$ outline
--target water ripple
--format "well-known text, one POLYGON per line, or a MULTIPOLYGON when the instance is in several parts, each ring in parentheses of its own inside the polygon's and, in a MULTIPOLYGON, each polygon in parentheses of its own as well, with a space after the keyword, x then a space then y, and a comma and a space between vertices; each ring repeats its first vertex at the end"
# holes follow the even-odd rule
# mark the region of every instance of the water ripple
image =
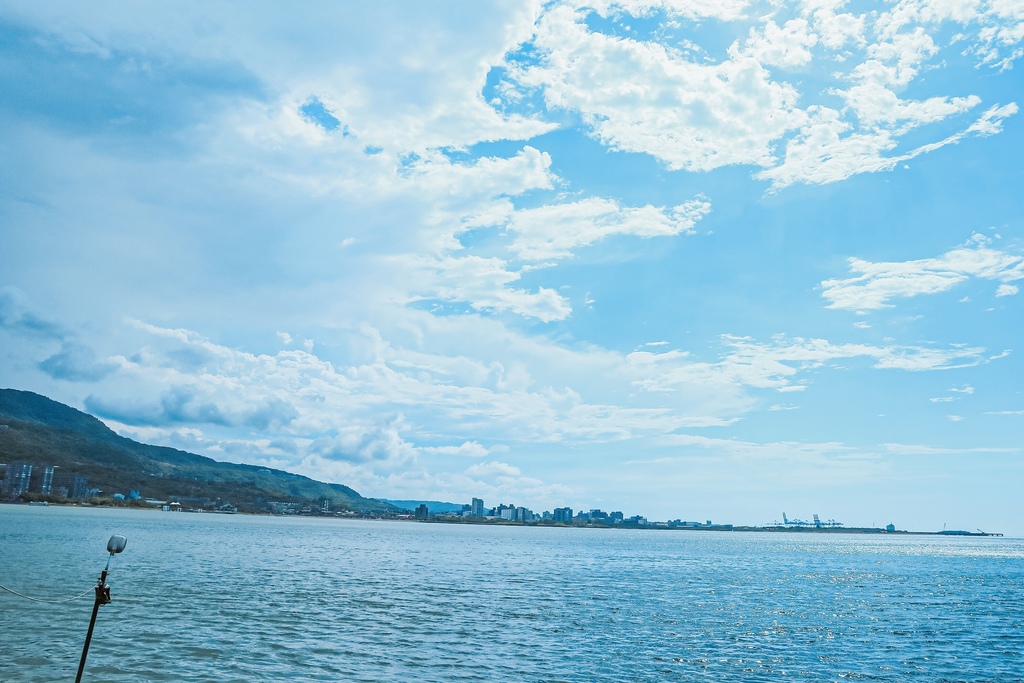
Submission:
MULTIPOLYGON (((19 588, 41 595, 61 594, 94 581, 110 533, 128 535, 128 550, 116 559, 110 579, 115 603, 101 609, 86 679, 108 681, 566 681, 884 681, 1022 681, 1024 642, 1024 542, 1007 539, 815 536, 480 527, 0 506, 0 572, 19 588)), ((56 611, 1 596, 0 638, 8 645, 0 664, 0 680, 14 683, 71 679, 91 607, 87 600, 56 611)))

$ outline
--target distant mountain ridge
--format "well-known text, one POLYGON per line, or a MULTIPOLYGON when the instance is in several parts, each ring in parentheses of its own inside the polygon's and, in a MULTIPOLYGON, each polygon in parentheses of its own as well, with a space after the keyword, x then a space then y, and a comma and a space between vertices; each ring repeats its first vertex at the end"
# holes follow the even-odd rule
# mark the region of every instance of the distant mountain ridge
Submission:
POLYGON ((25 461, 41 466, 55 465, 67 474, 78 474, 88 478, 90 486, 99 488, 106 494, 139 490, 143 497, 166 499, 176 496, 227 500, 243 511, 262 511, 270 501, 312 503, 326 498, 334 509, 345 508, 360 512, 393 512, 395 508, 378 500, 366 498, 347 486, 320 482, 300 475, 265 467, 216 461, 207 457, 167 447, 148 445, 118 435, 93 416, 33 392, 0 388, 0 425, 6 425, 0 432, 0 462, 25 461))
POLYGON ((430 514, 458 513, 463 510, 463 504, 437 501, 415 500, 380 499, 381 501, 402 509, 410 511, 414 511, 421 504, 425 504, 430 514))

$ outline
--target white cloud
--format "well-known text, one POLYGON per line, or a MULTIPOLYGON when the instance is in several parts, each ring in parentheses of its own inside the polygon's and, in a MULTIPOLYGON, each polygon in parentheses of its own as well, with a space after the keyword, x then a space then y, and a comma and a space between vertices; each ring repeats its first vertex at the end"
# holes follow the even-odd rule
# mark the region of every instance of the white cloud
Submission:
POLYGON ((985 453, 1016 453, 1021 451, 1017 448, 965 448, 961 449, 937 447, 918 444, 885 443, 881 445, 884 452, 895 455, 939 455, 985 453))
POLYGON ((838 50, 848 44, 864 44, 866 16, 849 13, 838 12, 847 4, 847 0, 804 0, 801 4, 801 14, 812 18, 814 28, 822 45, 831 50, 838 50))
POLYGON ((864 311, 891 307, 890 299, 945 292, 972 277, 1000 281, 1004 283, 1024 279, 1024 258, 991 248, 989 240, 976 234, 967 243, 936 258, 897 262, 884 262, 874 263, 855 258, 849 259, 849 268, 857 276, 846 279, 831 279, 822 282, 823 296, 830 301, 828 308, 864 311))
POLYGON ((490 450, 479 443, 475 441, 467 441, 457 446, 438 446, 440 447, 428 446, 418 449, 425 454, 450 455, 454 455, 477 458, 486 456, 490 454, 490 450))
POLYGON ((886 156, 897 147, 900 136, 932 119, 943 110, 950 113, 968 108, 975 101, 969 98, 955 101, 937 100, 916 104, 910 107, 896 103, 889 103, 911 115, 915 110, 925 115, 922 119, 911 119, 891 129, 869 129, 865 132, 855 132, 852 124, 842 119, 839 111, 825 107, 808 107, 809 124, 787 143, 784 163, 757 173, 755 178, 771 180, 775 189, 798 183, 812 183, 825 184, 840 181, 859 173, 889 170, 908 160, 951 144, 956 144, 970 135, 991 135, 1002 131, 1002 119, 1017 113, 1017 105, 993 106, 967 128, 936 142, 922 145, 903 154, 886 156))
POLYGON ((402 263, 417 265, 421 270, 435 275, 436 283, 432 286, 424 285, 412 300, 437 298, 445 301, 469 303, 475 310, 508 311, 526 317, 533 317, 545 322, 565 319, 572 312, 569 303, 553 289, 541 287, 535 292, 511 288, 507 286, 521 278, 521 272, 508 271, 506 262, 500 259, 474 256, 465 256, 430 260, 407 258, 402 263))
POLYGON ((189 438, 206 453, 234 453, 236 459, 275 457, 295 461, 314 456, 320 461, 343 461, 356 468, 380 475, 437 460, 442 470, 447 458, 481 458, 495 452, 494 443, 598 443, 649 438, 687 427, 728 425, 756 406, 754 390, 799 391, 807 386, 803 373, 843 359, 868 358, 880 369, 938 370, 987 362, 981 349, 832 344, 824 340, 779 337, 768 344, 727 336, 722 356, 715 362, 698 361, 680 350, 638 351, 625 355, 597 349, 575 351, 510 333, 495 322, 471 318, 437 319, 422 312, 419 324, 432 326, 409 338, 410 347, 398 339, 389 342, 371 327, 352 332, 351 345, 363 340, 362 360, 338 366, 301 349, 285 349, 272 354, 254 354, 219 345, 189 331, 133 322, 144 343, 134 353, 116 356, 117 370, 97 384, 85 407, 132 429, 165 429, 166 443, 182 447, 189 438), (454 344, 445 351, 417 349, 417 339, 431 339, 431 346, 454 344), (534 373, 547 379, 542 385, 533 380, 534 373), (182 428, 204 431, 184 435, 182 428))
POLYGON ((672 169, 703 171, 731 164, 768 165, 772 163, 771 143, 803 118, 794 108, 799 93, 790 86, 775 82, 755 58, 738 54, 719 64, 700 64, 683 58, 661 44, 614 37, 590 31, 582 22, 583 14, 566 7, 556 7, 545 13, 538 23, 534 43, 544 53, 540 64, 514 69, 514 79, 523 86, 541 89, 549 108, 579 111, 601 142, 619 150, 652 154, 672 169))
POLYGON ((1002 297, 1016 295, 1019 291, 1019 287, 1015 285, 1003 284, 997 288, 996 293, 996 297, 1002 297))
POLYGON ((766 66, 795 67, 807 64, 812 58, 811 49, 818 43, 818 37, 809 31, 808 23, 804 18, 789 20, 781 28, 770 18, 761 29, 751 29, 750 36, 744 48, 744 52, 750 55, 766 66))
MULTIPOLYGON (((672 169, 705 171, 734 163, 761 167, 754 178, 770 181, 774 190, 796 183, 830 183, 861 173, 883 171, 970 136, 999 133, 1001 119, 1016 113, 1016 104, 990 106, 983 116, 954 134, 932 133, 933 140, 901 151, 902 140, 912 131, 960 117, 981 103, 980 96, 936 94, 921 100, 902 100, 897 94, 919 79, 923 69, 942 68, 943 47, 935 40, 950 21, 976 29, 981 44, 992 45, 997 25, 1007 45, 1018 45, 1024 37, 1006 29, 1018 20, 1005 10, 973 4, 902 2, 888 12, 856 15, 839 11, 845 3, 816 0, 802 3, 795 13, 780 5, 756 19, 735 6, 715 15, 737 34, 746 26, 746 39, 737 38, 722 58, 715 59, 693 44, 691 53, 655 35, 645 40, 591 30, 583 21, 593 6, 556 4, 540 16, 530 45, 541 52, 540 63, 512 63, 506 87, 541 91, 549 108, 578 111, 598 139, 614 149, 651 154, 672 169), (826 58, 843 65, 824 93, 805 92, 773 75, 769 69, 802 69, 826 58), (842 97, 846 106, 837 109, 829 100, 842 97)), ((661 2, 602 3, 595 11, 605 16, 648 16, 661 2)), ((700 9, 676 18, 696 22, 700 9)))
POLYGON ((571 4, 578 9, 591 8, 603 16, 609 16, 618 12, 625 12, 633 16, 641 17, 648 16, 657 11, 663 11, 672 16, 693 19, 707 19, 734 20, 743 16, 745 11, 753 4, 750 0, 572 0, 571 4))
POLYGON ((701 384, 719 387, 736 385, 758 389, 772 389, 785 393, 804 390, 807 386, 796 378, 802 372, 821 367, 827 363, 845 359, 864 358, 874 359, 876 369, 896 369, 910 371, 926 371, 975 366, 987 362, 982 348, 962 347, 943 349, 914 346, 851 344, 834 344, 825 340, 779 337, 772 343, 762 343, 746 338, 725 336, 723 340, 727 350, 717 363, 692 361, 687 354, 676 351, 660 353, 636 350, 627 357, 635 372, 634 385, 646 392, 669 393, 688 391, 692 386, 701 384))
POLYGON ((712 205, 702 197, 669 209, 652 207, 623 207, 613 200, 601 198, 590 198, 567 204, 552 204, 533 209, 525 209, 515 212, 505 228, 515 236, 510 248, 520 259, 535 260, 563 258, 570 255, 574 249, 592 244, 612 235, 630 235, 647 238, 691 233, 696 222, 710 211, 712 205))
POLYGON ((522 475, 521 471, 518 467, 505 463, 497 461, 490 461, 490 462, 473 465, 466 469, 466 473, 472 476, 483 477, 519 477, 522 475))

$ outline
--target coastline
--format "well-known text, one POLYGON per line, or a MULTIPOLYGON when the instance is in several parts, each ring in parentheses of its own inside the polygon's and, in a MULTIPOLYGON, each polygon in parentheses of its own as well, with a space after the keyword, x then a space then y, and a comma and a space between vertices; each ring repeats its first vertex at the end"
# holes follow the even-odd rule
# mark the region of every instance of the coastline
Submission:
MULTIPOLYGON (((760 526, 723 524, 673 525, 663 522, 656 522, 644 524, 603 524, 599 523, 569 524, 544 520, 533 522, 524 522, 486 517, 459 517, 452 515, 434 515, 426 519, 415 519, 412 514, 377 514, 367 513, 290 515, 267 512, 230 512, 197 509, 171 512, 149 505, 123 505, 105 501, 99 503, 77 503, 47 502, 46 507, 94 509, 126 509, 168 514, 225 514, 261 517, 313 517, 331 519, 409 522, 437 524, 487 526, 624 530, 636 530, 660 532, 714 532, 809 534, 868 535, 891 536, 925 536, 985 538, 1005 538, 1004 534, 999 532, 967 531, 961 530, 917 531, 871 527, 760 526)), ((0 501, 0 505, 43 507, 39 503, 0 501)))

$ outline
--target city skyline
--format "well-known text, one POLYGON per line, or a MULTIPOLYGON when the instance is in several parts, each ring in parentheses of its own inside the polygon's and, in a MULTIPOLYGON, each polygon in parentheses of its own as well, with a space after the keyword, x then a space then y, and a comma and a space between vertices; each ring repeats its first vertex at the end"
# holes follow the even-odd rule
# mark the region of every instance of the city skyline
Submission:
POLYGON ((819 511, 853 526, 989 529, 1023 536, 1024 403, 1020 284, 1024 277, 1022 69, 1024 8, 992 0, 899 0, 883 3, 630 0, 501 2, 432 5, 314 3, 286 10, 215 3, 162 5, 0 2, 0 386, 36 392, 94 414, 123 436, 236 462, 265 465, 352 487, 367 497, 422 500, 515 499, 534 510, 566 506, 644 510, 649 517, 768 521, 784 510, 819 511))

